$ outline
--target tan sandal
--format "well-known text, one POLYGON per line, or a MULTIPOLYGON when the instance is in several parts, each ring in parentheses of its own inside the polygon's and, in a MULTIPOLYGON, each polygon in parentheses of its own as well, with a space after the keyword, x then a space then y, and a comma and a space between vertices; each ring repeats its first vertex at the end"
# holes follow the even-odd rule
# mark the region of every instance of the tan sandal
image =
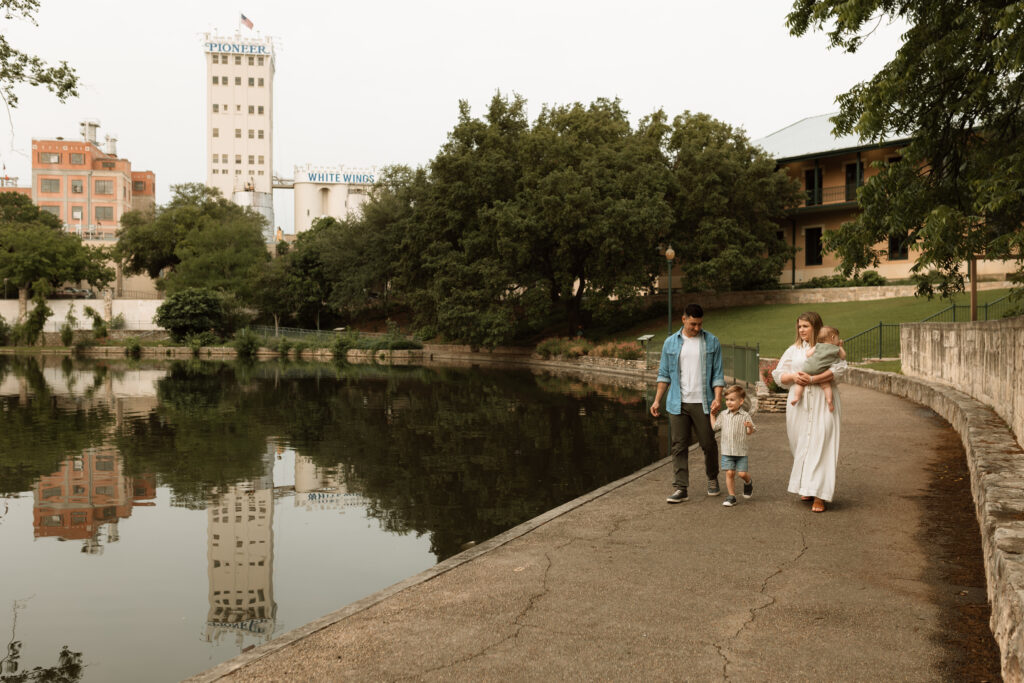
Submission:
POLYGON ((826 511, 826 506, 825 501, 819 499, 815 499, 813 504, 810 510, 815 513, 822 513, 826 511))

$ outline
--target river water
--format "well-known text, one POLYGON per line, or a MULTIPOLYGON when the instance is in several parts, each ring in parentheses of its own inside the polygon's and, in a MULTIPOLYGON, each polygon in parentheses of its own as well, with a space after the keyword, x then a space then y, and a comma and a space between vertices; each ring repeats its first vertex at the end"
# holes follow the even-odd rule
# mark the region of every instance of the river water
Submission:
POLYGON ((460 551, 658 459, 657 434, 640 391, 521 371, 292 363, 73 361, 67 358, 0 357, 0 681, 14 680, 37 667, 40 681, 178 681, 427 568, 460 551))

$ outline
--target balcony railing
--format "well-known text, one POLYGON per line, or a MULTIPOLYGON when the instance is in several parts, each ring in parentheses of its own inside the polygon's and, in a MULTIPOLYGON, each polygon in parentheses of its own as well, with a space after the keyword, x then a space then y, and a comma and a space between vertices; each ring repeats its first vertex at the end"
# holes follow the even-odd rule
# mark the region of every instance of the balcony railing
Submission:
POLYGON ((857 184, 853 183, 844 185, 807 189, 806 196, 803 206, 809 206, 848 202, 854 202, 857 198, 857 184))

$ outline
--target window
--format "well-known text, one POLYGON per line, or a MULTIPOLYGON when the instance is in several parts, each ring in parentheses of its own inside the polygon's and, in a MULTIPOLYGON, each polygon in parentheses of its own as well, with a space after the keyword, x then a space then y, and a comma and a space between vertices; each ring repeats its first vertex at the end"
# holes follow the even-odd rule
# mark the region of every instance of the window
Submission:
POLYGON ((250 165, 254 164, 255 155, 248 155, 248 162, 250 165))
POLYGON ((809 169, 805 171, 806 206, 822 204, 822 169, 818 168, 814 169, 809 169))
POLYGON ((241 63, 241 57, 240 55, 236 55, 235 58, 235 63, 236 65, 240 65, 241 63))
POLYGON ((219 83, 219 77, 215 75, 212 77, 212 81, 213 85, 218 85, 219 83))
POLYGON ((237 164, 241 164, 241 155, 239 154, 240 155, 235 155, 235 158, 234 163, 237 164))
POLYGON ((70 153, 70 163, 74 165, 84 165, 85 161, 85 155, 82 153, 70 153))
POLYGON ((249 77, 248 80, 248 86, 252 87, 255 83, 254 84, 255 79, 253 77, 249 77))
POLYGON ((909 235, 905 232, 899 235, 890 235, 888 239, 888 260, 892 261, 897 260, 907 260, 909 257, 909 235))
POLYGON ((219 159, 219 155, 215 153, 215 154, 212 155, 212 161, 213 163, 217 163, 219 159))
POLYGON ((219 129, 217 128, 213 128, 212 131, 212 137, 216 138, 219 137, 219 129))
POLYGON ((235 138, 240 138, 242 137, 240 128, 236 128, 235 131, 235 138))
POLYGON ((254 65, 254 56, 249 55, 247 59, 248 63, 249 66, 254 65))
POLYGON ((83 213, 82 206, 73 206, 71 209, 71 216, 72 220, 76 220, 81 221, 83 213))
POLYGON ((259 176, 263 176, 264 175, 264 171, 263 170, 259 170, 258 173, 259 176))
POLYGON ((241 105, 236 105, 236 112, 241 112, 241 105))
POLYGON ((101 195, 109 195, 113 194, 113 180, 97 180, 95 183, 95 193, 101 195))
POLYGON ((259 66, 263 66, 264 64, 264 58, 263 56, 259 56, 257 59, 257 63, 259 66))
POLYGON ((253 105, 249 105, 248 108, 248 113, 250 114, 254 114, 255 112, 255 108, 253 105))
POLYGON ((261 130, 258 130, 258 138, 260 139, 264 139, 264 133, 263 129, 259 129, 261 130))
POLYGON ((258 105, 258 113, 259 115, 263 115, 264 113, 264 106, 260 105, 259 107, 258 105))
POLYGON ((113 211, 113 207, 107 206, 95 206, 95 221, 114 221, 113 211))
POLYGON ((241 169, 236 169, 235 171, 235 175, 241 175, 242 172, 241 169))
POLYGON ((84 182, 80 179, 73 179, 70 181, 71 187, 71 192, 74 194, 82 194, 84 190, 84 182))
POLYGON ((240 76, 236 76, 235 79, 235 84, 236 86, 241 85, 241 78, 240 76))
POLYGON ((39 159, 40 163, 49 164, 56 163, 60 163, 61 159, 61 155, 59 153, 41 152, 39 154, 39 159))
POLYGON ((219 170, 215 168, 211 170, 212 174, 218 174, 219 172, 219 170))
POLYGON ((818 227, 814 228, 807 228, 805 231, 805 265, 809 266, 822 264, 822 246, 821 242, 822 232, 822 228, 818 227))
POLYGON ((258 85, 259 87, 263 87, 264 85, 264 78, 259 78, 258 81, 258 85))
POLYGON ((218 113, 219 111, 219 104, 214 103, 212 106, 212 110, 214 113, 218 113))
POLYGON ((45 178, 40 180, 40 191, 43 193, 56 193, 60 192, 60 179, 47 179, 45 178))
POLYGON ((60 206, 44 205, 40 205, 40 210, 51 214, 59 218, 60 216, 60 206))
POLYGON ((864 166, 862 161, 858 163, 847 164, 845 168, 846 184, 845 197, 846 201, 855 201, 857 198, 857 188, 863 184, 864 174, 864 166))
POLYGON ((889 157, 887 160, 887 164, 892 165, 898 163, 902 160, 902 156, 895 156, 893 157, 889 157))
POLYGON ((113 162, 102 162, 101 164, 102 168, 107 169, 114 169, 115 167, 115 163, 113 162))
POLYGON ((228 163, 228 155, 226 154, 222 154, 221 157, 221 162, 224 163, 228 163))
POLYGON ((264 157, 263 155, 259 155, 258 158, 258 164, 262 165, 263 163, 264 165, 264 157))
POLYGON ((114 492, 113 486, 104 485, 95 487, 95 494, 98 495, 112 496, 114 492))
POLYGON ((146 185, 145 181, 132 181, 132 192, 144 192, 146 189, 146 185))
POLYGON ((254 139, 254 135, 255 131, 252 129, 248 129, 248 138, 250 139, 254 139))

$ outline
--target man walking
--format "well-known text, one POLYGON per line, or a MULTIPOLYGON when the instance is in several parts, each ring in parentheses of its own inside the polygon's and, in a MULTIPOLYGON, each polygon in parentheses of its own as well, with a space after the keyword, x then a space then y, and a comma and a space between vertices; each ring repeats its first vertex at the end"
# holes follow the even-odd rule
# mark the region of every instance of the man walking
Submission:
POLYGON ((724 381, 720 341, 712 334, 702 329, 704 311, 700 305, 690 303, 686 306, 682 318, 682 328, 664 341, 658 374, 656 395, 650 409, 652 415, 658 418, 663 398, 668 413, 671 436, 671 454, 673 458, 675 492, 667 498, 667 503, 680 503, 688 500, 688 453, 692 429, 704 453, 708 496, 717 496, 720 492, 717 476, 719 472, 718 450, 710 421, 710 414, 720 409, 724 381))

